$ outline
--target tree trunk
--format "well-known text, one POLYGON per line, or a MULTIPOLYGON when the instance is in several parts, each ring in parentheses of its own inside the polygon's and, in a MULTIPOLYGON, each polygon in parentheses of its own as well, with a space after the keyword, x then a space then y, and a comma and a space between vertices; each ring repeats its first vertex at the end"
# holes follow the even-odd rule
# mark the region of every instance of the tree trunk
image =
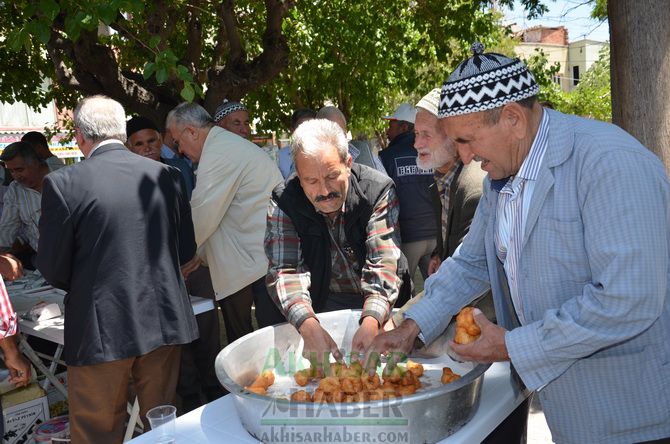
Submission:
POLYGON ((607 8, 610 28, 612 101, 612 120, 635 137, 644 145, 659 156, 670 175, 670 74, 670 2, 666 0, 609 0, 607 8))

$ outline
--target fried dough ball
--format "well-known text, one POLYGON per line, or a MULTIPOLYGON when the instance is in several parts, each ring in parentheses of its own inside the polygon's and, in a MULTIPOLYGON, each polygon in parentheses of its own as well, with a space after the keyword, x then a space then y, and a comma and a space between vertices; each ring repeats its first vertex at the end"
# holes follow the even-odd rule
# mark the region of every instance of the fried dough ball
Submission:
POLYGON ((454 342, 461 344, 468 344, 473 342, 478 339, 481 333, 481 329, 477 325, 474 320, 473 312, 474 308, 472 307, 464 307, 459 313, 456 318, 456 332, 454 342))
POLYGON ((318 388, 314 391, 313 396, 313 402, 317 403, 332 402, 333 397, 332 393, 328 393, 319 388, 318 388))
POLYGON ((345 400, 344 402, 354 403, 355 402, 363 402, 367 400, 364 392, 359 392, 357 393, 352 394, 348 394, 345 396, 345 400))
POLYGON ((396 392, 397 396, 405 396, 413 394, 416 392, 417 388, 415 385, 404 385, 396 388, 396 392))
POLYGON ((385 382, 399 383, 407 372, 404 368, 397 364, 389 373, 388 371, 388 367, 385 368, 383 376, 385 382))
POLYGON ((267 390, 274 382, 275 378, 274 373, 270 370, 265 370, 257 377, 251 385, 244 388, 254 393, 264 395, 266 394, 267 390))
POLYGON ((363 390, 363 385, 360 377, 356 376, 357 377, 346 377, 340 378, 340 382, 341 390, 346 393, 351 394, 359 392, 363 390))
POLYGON ((444 384, 448 384, 457 380, 462 376, 459 375, 454 373, 451 368, 447 367, 443 367, 443 372, 441 378, 441 382, 444 384))
POLYGON ((378 401, 384 399, 384 395, 385 393, 383 389, 379 388, 373 390, 371 390, 367 392, 367 394, 368 400, 373 401, 378 401))
POLYGON ((408 360, 406 366, 407 364, 407 370, 413 374, 417 377, 421 377, 423 375, 424 371, 423 365, 419 363, 409 360, 408 360))
POLYGON ((338 391, 331 394, 331 400, 327 402, 339 403, 346 402, 347 402, 347 395, 346 393, 342 391, 338 391))
POLYGON ((293 393, 290 398, 291 401, 304 402, 312 402, 312 396, 307 392, 303 390, 300 390, 293 393))
POLYGON ((353 361, 348 368, 345 364, 343 367, 340 376, 343 377, 356 378, 360 377, 363 372, 363 368, 359 361, 353 361))
POLYGON ((311 378, 311 373, 310 369, 303 369, 305 370, 300 370, 295 373, 294 375, 294 379, 298 385, 302 387, 306 386, 311 378))
POLYGON ((245 389, 251 392, 259 395, 263 395, 263 396, 267 394, 267 392, 266 388, 262 387, 247 386, 245 389))
POLYGON ((343 376, 342 375, 342 373, 346 367, 346 364, 344 364, 339 362, 335 362, 330 364, 330 372, 328 376, 337 377, 343 376))
POLYGON ((374 376, 365 375, 361 376, 361 381, 362 385, 365 390, 374 390, 380 387, 381 384, 379 376, 376 374, 372 375, 374 376))
POLYGON ((318 388, 322 390, 327 393, 339 392, 341 387, 340 385, 340 381, 337 377, 332 376, 322 379, 319 383, 318 388))
POLYGON ((407 371, 402 378, 399 383, 402 386, 412 386, 416 388, 420 388, 421 384, 418 378, 411 372, 407 371))

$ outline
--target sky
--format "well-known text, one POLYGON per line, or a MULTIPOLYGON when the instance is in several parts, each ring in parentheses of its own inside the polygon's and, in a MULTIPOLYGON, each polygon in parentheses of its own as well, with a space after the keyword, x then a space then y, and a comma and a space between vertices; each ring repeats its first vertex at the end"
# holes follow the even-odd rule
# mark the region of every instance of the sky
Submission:
POLYGON ((508 23, 515 23, 523 28, 527 28, 539 25, 552 26, 566 26, 568 30, 569 41, 571 42, 584 39, 585 38, 598 41, 609 41, 609 30, 607 21, 601 22, 589 17, 593 7, 585 0, 544 0, 544 4, 550 9, 547 13, 538 19, 529 20, 525 17, 525 13, 518 0, 517 0, 513 11, 507 11, 505 15, 508 23))

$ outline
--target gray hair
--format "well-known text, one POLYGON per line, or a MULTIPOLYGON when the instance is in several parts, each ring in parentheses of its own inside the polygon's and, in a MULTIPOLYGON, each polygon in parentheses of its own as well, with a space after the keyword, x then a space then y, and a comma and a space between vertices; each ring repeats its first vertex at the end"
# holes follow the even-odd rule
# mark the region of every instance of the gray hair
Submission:
POLYGON ((108 139, 117 139, 123 142, 126 142, 126 117, 124 109, 120 103, 108 97, 101 95, 96 95, 81 100, 74 111, 74 124, 79 130, 83 138, 95 143, 108 139))
POLYGON ((200 105, 196 103, 182 102, 168 113, 166 120, 166 128, 173 124, 179 128, 180 128, 188 124, 198 128, 208 128, 214 126, 214 121, 209 113, 200 105))
POLYGON ((344 115, 341 110, 334 106, 325 106, 319 110, 316 116, 317 119, 326 119, 334 122, 340 126, 342 130, 346 132, 347 121, 344 115))
POLYGON ((321 153, 330 147, 335 147, 342 162, 346 163, 349 155, 347 139, 340 127, 335 123, 329 120, 316 118, 302 123, 293 134, 291 152, 294 164, 296 164, 296 158, 298 153, 302 153, 306 157, 316 158, 320 157, 321 153))

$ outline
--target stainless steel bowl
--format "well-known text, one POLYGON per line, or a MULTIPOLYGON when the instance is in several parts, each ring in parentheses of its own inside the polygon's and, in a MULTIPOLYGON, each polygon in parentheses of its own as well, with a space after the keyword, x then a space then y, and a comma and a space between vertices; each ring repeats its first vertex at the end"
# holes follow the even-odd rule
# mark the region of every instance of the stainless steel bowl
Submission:
MULTIPOLYGON (((478 406, 484 372, 491 366, 455 362, 444 353, 434 358, 411 358, 424 365, 425 373, 421 379, 423 387, 412 395, 390 400, 355 403, 323 404, 292 402, 288 400, 291 392, 300 388, 292 379, 294 371, 308 366, 308 362, 301 357, 303 341, 296 330, 289 323, 263 328, 235 341, 220 352, 215 363, 217 375, 223 386, 234 395, 234 403, 243 425, 252 436, 266 443, 307 442, 366 442, 375 441, 423 443, 436 442, 454 433, 472 418, 478 406), (260 396, 245 390, 263 369, 274 368, 275 382, 268 392, 269 396, 260 396), (448 366, 463 377, 455 382, 445 385, 439 381, 444 366, 448 366)), ((344 310, 317 315, 321 323, 341 348, 348 349, 360 317, 360 311, 344 310)), ((438 350, 445 341, 444 337, 437 340, 438 350)))

